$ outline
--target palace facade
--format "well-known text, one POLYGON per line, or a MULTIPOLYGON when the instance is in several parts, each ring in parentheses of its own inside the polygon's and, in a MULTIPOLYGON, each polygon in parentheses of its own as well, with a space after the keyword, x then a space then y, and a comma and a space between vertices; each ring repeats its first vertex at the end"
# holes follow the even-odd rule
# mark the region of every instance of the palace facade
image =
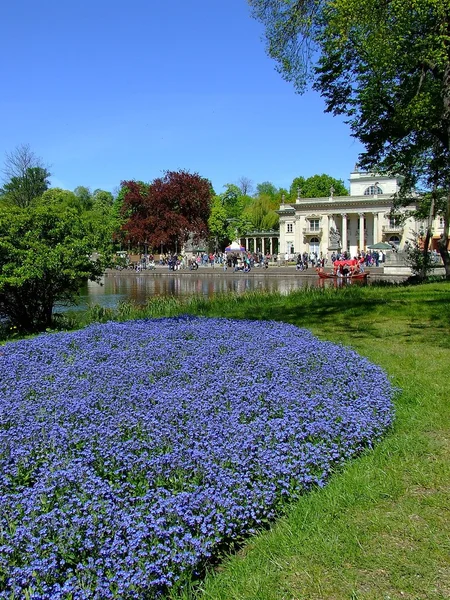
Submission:
POLYGON ((409 207, 396 209, 395 215, 392 211, 394 194, 398 191, 401 178, 391 177, 356 170, 350 174, 350 196, 333 196, 333 188, 331 188, 329 197, 315 198, 302 198, 299 193, 295 203, 282 203, 278 212, 280 218, 279 241, 279 253, 291 256, 298 253, 314 252, 329 258, 332 253, 338 251, 347 251, 351 256, 355 256, 361 251, 366 251, 368 247, 380 242, 388 243, 398 249, 402 250, 406 241, 412 239, 412 232, 419 232, 422 225, 407 214, 409 210, 416 208, 413 204, 409 207))

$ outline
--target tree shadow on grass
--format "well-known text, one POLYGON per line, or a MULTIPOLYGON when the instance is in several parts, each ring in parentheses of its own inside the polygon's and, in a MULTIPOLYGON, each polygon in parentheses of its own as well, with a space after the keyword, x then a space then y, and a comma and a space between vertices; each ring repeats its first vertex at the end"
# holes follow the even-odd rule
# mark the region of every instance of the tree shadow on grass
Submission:
POLYGON ((406 297, 402 299, 396 298, 381 300, 378 296, 362 295, 322 298, 318 297, 307 302, 296 302, 296 295, 291 295, 272 303, 255 308, 250 302, 243 302, 239 309, 239 316, 246 319, 271 320, 287 322, 319 332, 326 336, 329 332, 335 340, 340 334, 347 339, 395 339, 400 343, 413 343, 438 344, 442 347, 450 344, 450 336, 445 334, 449 332, 450 316, 450 305, 448 295, 443 293, 442 297, 433 298, 426 301, 406 297))

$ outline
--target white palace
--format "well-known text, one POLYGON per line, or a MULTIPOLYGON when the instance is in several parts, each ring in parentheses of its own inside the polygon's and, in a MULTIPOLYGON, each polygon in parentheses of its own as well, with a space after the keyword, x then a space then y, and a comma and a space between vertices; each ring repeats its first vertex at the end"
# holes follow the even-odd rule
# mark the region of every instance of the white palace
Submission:
POLYGON ((403 249, 405 241, 412 238, 412 232, 418 232, 421 225, 407 214, 407 208, 398 209, 395 216, 391 212, 394 194, 398 191, 400 178, 386 176, 356 170, 350 174, 350 196, 333 196, 333 188, 331 188, 329 197, 313 198, 302 198, 299 193, 295 203, 282 203, 278 212, 280 218, 279 241, 279 254, 291 254, 315 252, 329 258, 332 252, 337 250, 346 251, 353 257, 371 245, 381 242, 389 243, 399 249, 403 249))

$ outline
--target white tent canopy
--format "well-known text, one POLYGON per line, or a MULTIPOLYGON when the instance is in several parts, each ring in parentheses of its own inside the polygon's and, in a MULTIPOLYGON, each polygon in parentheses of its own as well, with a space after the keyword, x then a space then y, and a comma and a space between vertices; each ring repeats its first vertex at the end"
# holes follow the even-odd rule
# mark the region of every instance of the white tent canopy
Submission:
POLYGON ((225 248, 225 251, 228 252, 244 252, 246 251, 245 247, 240 244, 239 242, 233 241, 230 245, 225 248))

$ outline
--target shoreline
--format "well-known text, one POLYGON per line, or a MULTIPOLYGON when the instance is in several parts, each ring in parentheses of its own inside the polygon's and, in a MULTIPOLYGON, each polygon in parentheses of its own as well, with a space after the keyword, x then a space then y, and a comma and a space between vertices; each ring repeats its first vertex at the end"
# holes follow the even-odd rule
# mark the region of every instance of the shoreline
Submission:
MULTIPOLYGON (((254 268, 247 272, 237 271, 230 269, 225 270, 221 267, 202 266, 195 270, 183 269, 174 271, 165 266, 158 266, 154 269, 150 269, 139 271, 125 269, 121 270, 113 269, 107 269, 104 274, 104 277, 133 277, 137 276, 142 277, 172 277, 176 276, 187 277, 196 277, 201 276, 234 278, 253 277, 285 277, 287 276, 304 279, 319 279, 318 275, 314 268, 310 268, 305 271, 300 271, 296 270, 295 266, 271 266, 267 269, 254 268)), ((369 275, 369 280, 404 280, 408 278, 407 274, 384 273, 384 267, 371 267, 366 270, 369 275)))

